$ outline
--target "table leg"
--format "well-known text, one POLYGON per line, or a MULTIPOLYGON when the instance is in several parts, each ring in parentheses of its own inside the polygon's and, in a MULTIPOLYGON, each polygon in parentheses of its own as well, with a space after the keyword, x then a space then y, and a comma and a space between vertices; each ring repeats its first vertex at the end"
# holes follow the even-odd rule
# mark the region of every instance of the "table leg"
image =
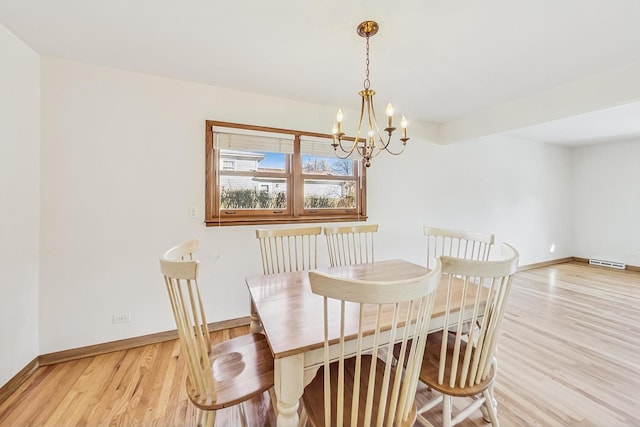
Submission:
POLYGON ((274 360, 274 389, 277 400, 277 411, 278 409, 277 424, 278 427, 298 427, 299 419, 298 413, 299 401, 302 396, 304 388, 304 354, 297 354, 290 356, 274 360))
POLYGON ((257 313, 257 310, 252 299, 250 302, 250 333, 263 333, 263 328, 260 317, 257 313))

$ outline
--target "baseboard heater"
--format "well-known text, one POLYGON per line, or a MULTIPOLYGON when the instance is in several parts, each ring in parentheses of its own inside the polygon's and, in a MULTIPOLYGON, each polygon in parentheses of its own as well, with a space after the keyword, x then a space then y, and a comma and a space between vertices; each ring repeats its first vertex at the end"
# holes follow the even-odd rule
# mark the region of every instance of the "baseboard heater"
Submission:
POLYGON ((607 267, 619 269, 625 269, 626 265, 623 263, 612 261, 602 260, 589 258, 589 264, 594 265, 607 267))

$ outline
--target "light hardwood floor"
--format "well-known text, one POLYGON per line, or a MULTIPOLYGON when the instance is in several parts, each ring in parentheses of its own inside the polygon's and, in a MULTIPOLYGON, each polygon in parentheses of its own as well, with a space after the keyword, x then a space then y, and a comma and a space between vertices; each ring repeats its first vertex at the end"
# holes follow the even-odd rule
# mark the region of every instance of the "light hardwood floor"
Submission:
MULTIPOLYGON (((495 394, 498 401, 498 416, 503 426, 640 426, 640 273, 599 268, 577 263, 568 263, 521 272, 516 275, 499 343, 499 368, 495 394)), ((149 426, 188 426, 195 413, 187 398, 184 385, 186 375, 177 340, 39 368, 30 379, 0 405, 0 426, 149 426)), ((260 413, 248 414, 253 425, 274 425, 273 410, 265 394, 260 413)), ((213 333, 214 342, 249 332, 247 326, 213 333)), ((218 418, 222 425, 236 425, 235 411, 224 410, 218 418)), ((464 426, 486 426, 479 412, 459 425, 464 426)), ((430 414, 430 420, 437 426, 441 419, 438 406, 430 414)), ((428 398, 430 392, 420 389, 419 403, 428 398)))

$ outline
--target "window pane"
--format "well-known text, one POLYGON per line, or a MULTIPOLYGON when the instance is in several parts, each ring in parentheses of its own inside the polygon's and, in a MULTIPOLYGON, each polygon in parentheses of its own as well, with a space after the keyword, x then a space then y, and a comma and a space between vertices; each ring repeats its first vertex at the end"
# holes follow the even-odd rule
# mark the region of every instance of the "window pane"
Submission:
POLYGON ((285 172, 286 158, 286 154, 262 151, 253 151, 231 150, 225 149, 220 151, 220 169, 223 171, 233 170, 234 171, 249 171, 272 172, 285 172))
POLYGON ((350 159, 341 159, 334 157, 325 157, 306 155, 302 155, 302 169, 305 174, 323 175, 342 176, 354 176, 354 161, 350 159))
POLYGON ((346 181, 324 180, 310 180, 304 180, 304 209, 320 209, 325 208, 329 209, 342 208, 356 208, 355 197, 356 181, 344 180, 346 181))
POLYGON ((285 179, 269 178, 260 178, 252 176, 220 176, 220 203, 221 209, 286 209, 287 205, 286 191, 287 187, 285 179))

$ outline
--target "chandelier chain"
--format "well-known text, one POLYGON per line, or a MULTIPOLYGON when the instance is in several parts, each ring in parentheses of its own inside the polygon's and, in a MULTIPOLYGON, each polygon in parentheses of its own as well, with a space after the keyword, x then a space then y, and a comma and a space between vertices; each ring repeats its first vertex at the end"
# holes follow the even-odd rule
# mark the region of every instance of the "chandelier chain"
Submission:
POLYGON ((370 87, 369 72, 369 63, 370 65, 369 56, 369 37, 367 34, 366 41, 366 70, 364 83, 364 87, 365 89, 369 89, 370 87))

